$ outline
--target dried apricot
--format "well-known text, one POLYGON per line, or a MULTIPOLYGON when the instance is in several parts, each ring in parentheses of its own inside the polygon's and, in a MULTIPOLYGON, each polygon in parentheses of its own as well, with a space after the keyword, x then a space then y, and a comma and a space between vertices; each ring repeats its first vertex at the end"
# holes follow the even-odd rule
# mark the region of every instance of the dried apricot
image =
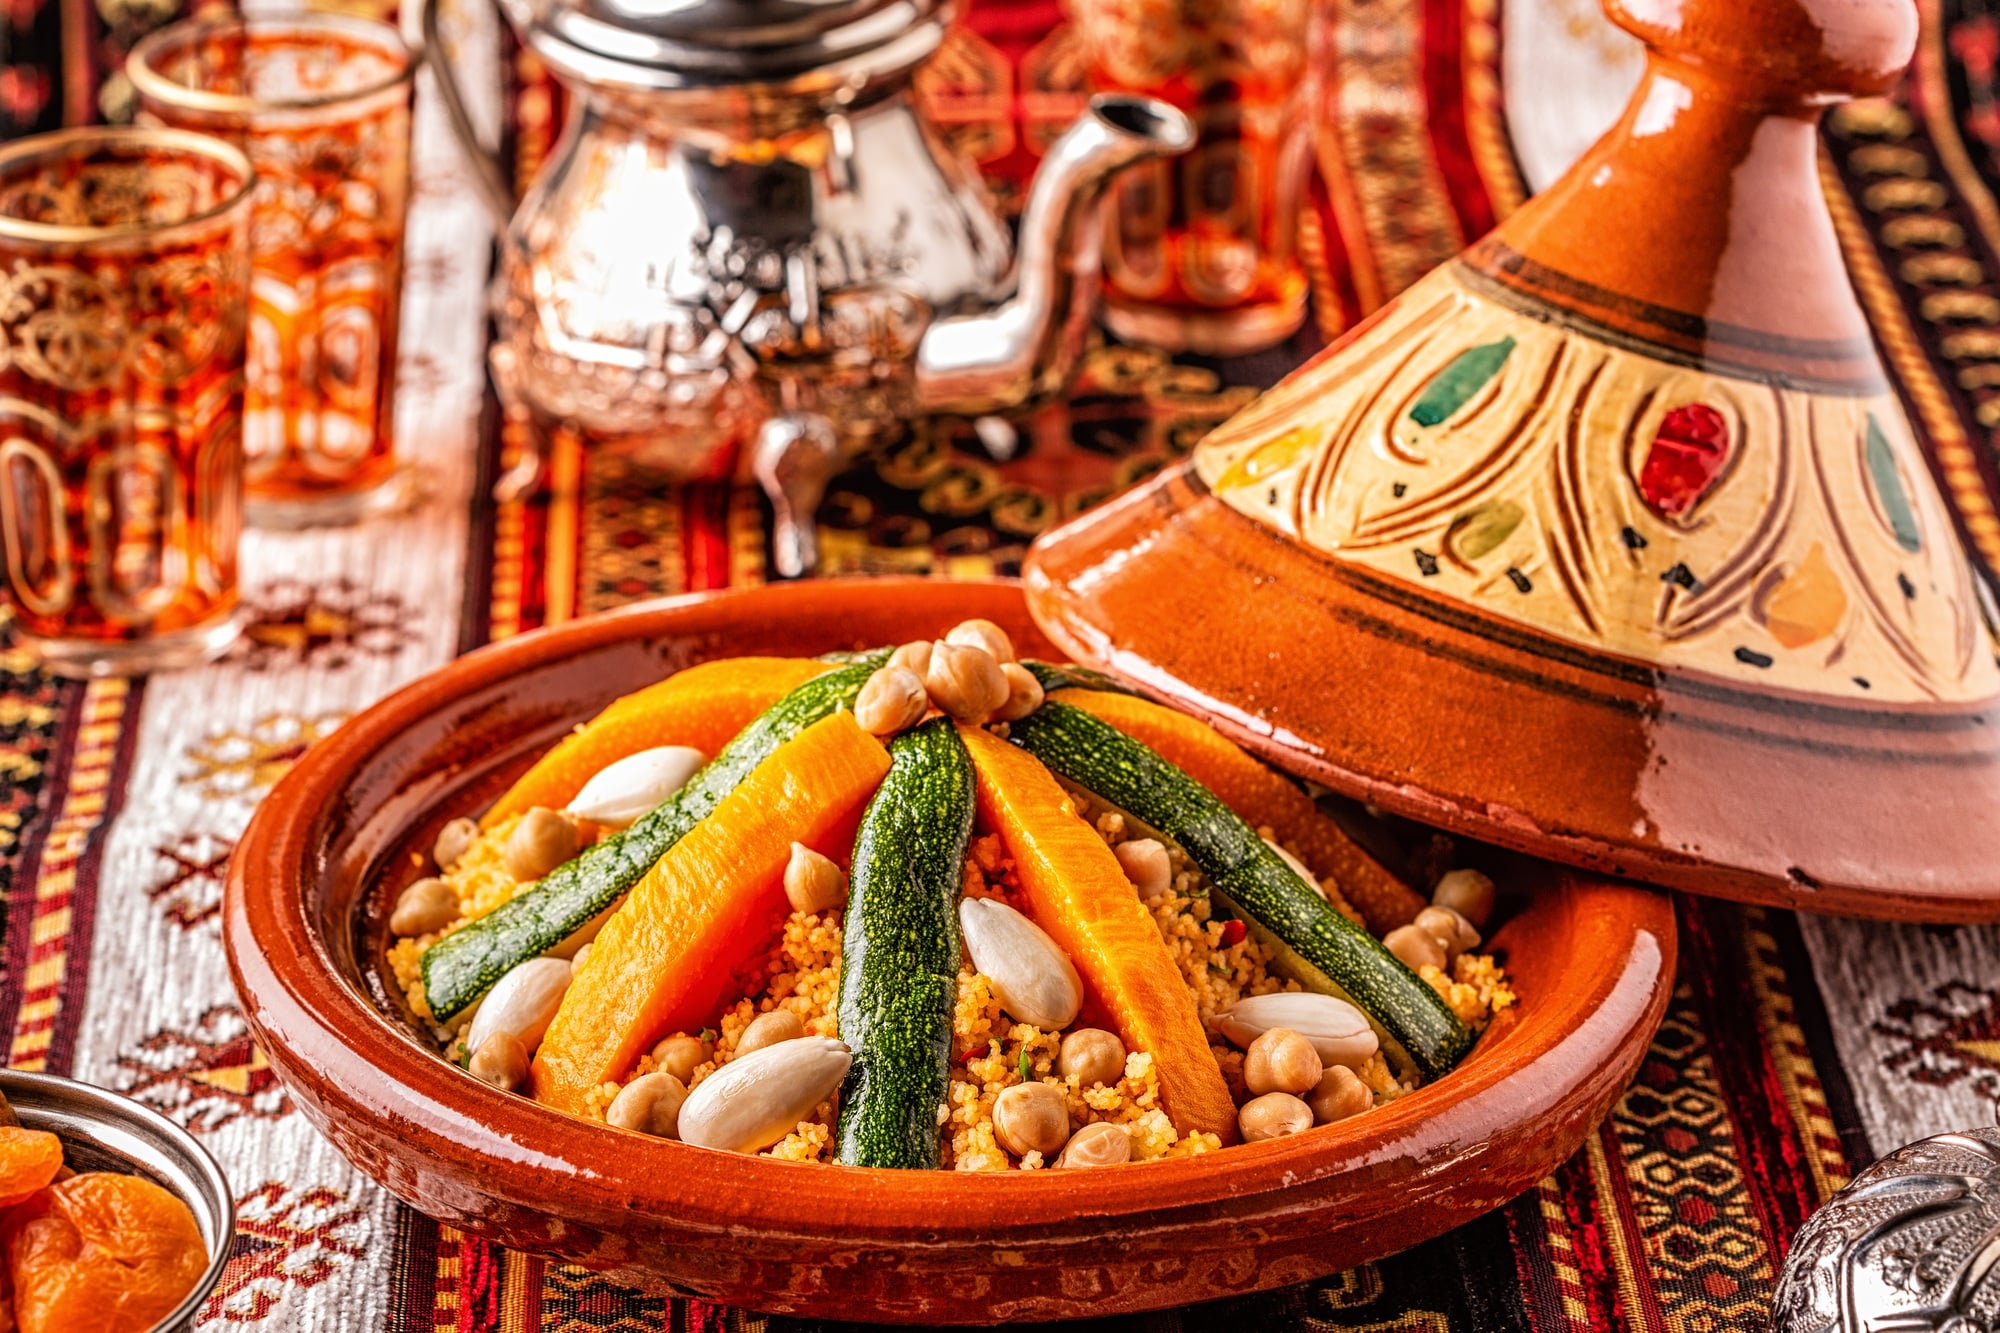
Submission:
POLYGON ((59 1138, 52 1133, 15 1127, 0 1126, 0 1209, 22 1202, 51 1183, 63 1166, 63 1150, 59 1138))
POLYGON ((208 1255, 194 1218, 185 1204, 163 1188, 138 1176, 87 1172, 54 1185, 24 1203, 8 1218, 6 1244, 19 1333, 144 1333, 185 1299, 208 1265, 208 1255))

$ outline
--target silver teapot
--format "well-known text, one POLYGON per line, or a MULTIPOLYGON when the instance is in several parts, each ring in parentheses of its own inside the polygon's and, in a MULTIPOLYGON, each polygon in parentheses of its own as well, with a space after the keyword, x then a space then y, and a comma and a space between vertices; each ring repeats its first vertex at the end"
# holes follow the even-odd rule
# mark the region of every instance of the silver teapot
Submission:
POLYGON ((497 166, 478 150, 428 2, 423 17, 444 103, 502 229, 492 372, 505 407, 540 428, 567 426, 595 441, 640 441, 649 458, 682 476, 706 471, 742 441, 741 467, 761 484, 774 506, 774 566, 785 577, 809 571, 817 561, 812 515, 844 454, 914 413, 997 413, 1060 391, 1074 370, 1096 312, 1105 185, 1121 167, 1191 146, 1194 127, 1178 109, 1146 97, 1100 95, 1047 153, 1027 198, 1017 254, 974 166, 950 149, 913 94, 913 74, 939 47, 952 14, 950 0, 496 0, 508 21, 575 97, 566 132, 518 208, 497 166))

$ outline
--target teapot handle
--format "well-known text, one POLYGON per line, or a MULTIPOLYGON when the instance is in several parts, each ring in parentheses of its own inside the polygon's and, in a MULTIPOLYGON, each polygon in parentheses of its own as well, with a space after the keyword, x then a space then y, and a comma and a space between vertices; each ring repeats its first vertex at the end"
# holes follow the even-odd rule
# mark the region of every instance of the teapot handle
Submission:
POLYGON ((423 40, 432 57, 429 61, 453 132, 472 167, 478 191, 493 217, 499 235, 505 244, 516 203, 498 160, 482 148, 449 62, 441 36, 438 12, 439 0, 422 0, 421 17, 423 40))

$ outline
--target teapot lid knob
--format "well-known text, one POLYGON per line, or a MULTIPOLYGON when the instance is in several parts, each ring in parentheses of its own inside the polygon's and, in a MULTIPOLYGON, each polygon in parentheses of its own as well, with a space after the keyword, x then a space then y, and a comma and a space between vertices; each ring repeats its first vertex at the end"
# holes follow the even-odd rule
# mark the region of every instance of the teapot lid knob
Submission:
POLYGON ((1816 106, 1887 92, 1914 53, 1919 21, 1914 0, 1603 0, 1606 12, 1616 24, 1642 39, 1657 55, 1710 71, 1718 84, 1748 100, 1816 106))
POLYGON ((1732 365, 1760 376, 1873 393, 1884 379, 1870 333, 1849 281, 1819 180, 1817 117, 1826 104, 1886 91, 1913 53, 1917 32, 1916 0, 1604 0, 1608 14, 1649 46, 1647 72, 1619 123, 1567 173, 1466 254, 1468 265, 1540 309, 1564 312, 1614 336, 1631 337, 1699 364, 1732 365))

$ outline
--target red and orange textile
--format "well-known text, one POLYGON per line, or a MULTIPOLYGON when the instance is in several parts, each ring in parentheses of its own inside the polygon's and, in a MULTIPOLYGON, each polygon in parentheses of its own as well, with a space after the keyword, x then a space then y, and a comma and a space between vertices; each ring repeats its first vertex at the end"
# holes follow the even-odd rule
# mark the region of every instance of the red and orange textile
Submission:
MULTIPOLYGON (((431 106, 420 115, 399 429, 430 490, 421 509, 360 531, 253 537, 244 554, 254 619, 243 645, 217 667, 131 683, 59 684, 0 653, 0 1019, 13 1065, 71 1073, 148 1100, 203 1136, 229 1170, 241 1204, 234 1256, 203 1327, 405 1333, 784 1330, 801 1322, 640 1295, 582 1271, 502 1250, 427 1220, 362 1178, 304 1121, 244 1032, 215 933, 221 872, 255 803, 305 746, 393 687, 476 645, 648 596, 753 583, 765 577, 766 510, 754 493, 717 484, 667 487, 633 461, 557 443, 540 491, 508 504, 487 497, 523 444, 500 431, 481 376, 485 221, 431 106)), ((1805 1215, 1875 1154, 1922 1135, 1989 1122, 2000 1109, 2000 931, 1862 925, 1682 898, 1681 974, 1667 1020, 1620 1108, 1577 1156, 1504 1210, 1402 1256, 1300 1287, 1121 1322, 1133 1328, 1691 1333, 1760 1328, 1789 1239, 1805 1215)), ((1992 434, 2000 425, 2000 122, 1992 96, 2000 27, 1983 0, 1930 0, 1922 58, 1901 95, 1837 112, 1827 133, 1826 181, 1858 283, 1894 374, 1976 550, 2000 566, 1992 434)), ((1247 361, 1196 363, 1129 346, 1098 349, 1068 402, 1023 420, 1013 456, 996 463, 962 422, 928 421, 835 481, 822 512, 828 573, 919 572, 950 578, 1010 572, 1035 534, 1168 462, 1315 346, 1313 334, 1247 361)), ((1455 250, 1523 197, 1501 89, 1514 29, 1491 0, 1324 0, 1351 31, 1327 92, 1351 113, 1321 155, 1324 180, 1308 247, 1322 332, 1343 327, 1455 250)), ((983 0, 927 79, 938 112, 1003 185, 1017 183, 1079 98, 1055 0, 983 0)), ((511 96, 488 106, 524 173, 543 158, 554 133, 551 90, 516 52, 511 96)), ((492 31, 467 24, 466 59, 498 59, 492 31)), ((1588 0, 1545 0, 1546 14, 1586 13, 1588 0)))

